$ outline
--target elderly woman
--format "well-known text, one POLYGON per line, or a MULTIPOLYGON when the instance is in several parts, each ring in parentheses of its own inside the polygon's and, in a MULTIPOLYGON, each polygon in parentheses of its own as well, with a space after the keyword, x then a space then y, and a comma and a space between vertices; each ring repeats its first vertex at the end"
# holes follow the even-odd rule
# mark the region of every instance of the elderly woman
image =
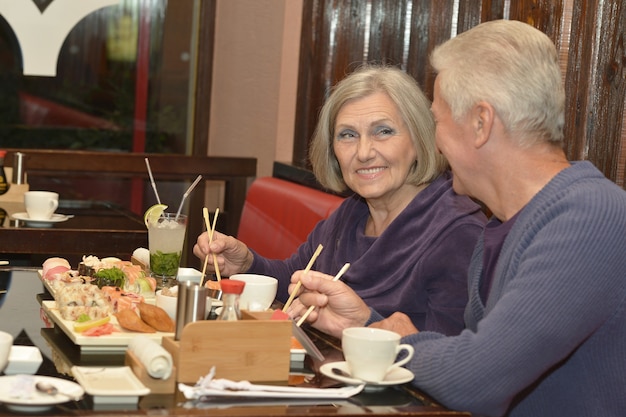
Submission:
POLYGON ((207 234, 203 232, 194 248, 194 254, 202 259, 213 252, 217 254, 220 271, 225 275, 246 272, 270 275, 279 279, 278 299, 287 300, 291 273, 305 267, 319 244, 325 246, 314 266, 314 270, 335 275, 346 261, 352 265, 342 279, 368 304, 384 315, 397 311, 405 313, 417 327, 456 335, 463 327, 463 312, 467 299, 467 269, 474 246, 486 220, 478 205, 468 198, 457 195, 452 188, 452 179, 444 159, 435 148, 434 136, 435 126, 429 109, 430 104, 413 78, 395 67, 365 66, 351 74, 336 85, 323 107, 310 150, 310 160, 316 177, 323 186, 339 193, 348 189, 354 192, 328 219, 319 222, 307 239, 290 258, 283 260, 265 259, 233 237, 217 233, 209 247, 207 234))

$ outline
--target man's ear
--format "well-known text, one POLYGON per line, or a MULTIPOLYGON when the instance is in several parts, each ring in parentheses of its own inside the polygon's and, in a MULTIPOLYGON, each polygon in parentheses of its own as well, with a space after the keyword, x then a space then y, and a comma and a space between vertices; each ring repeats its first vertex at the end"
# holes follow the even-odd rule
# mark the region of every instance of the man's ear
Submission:
POLYGON ((476 148, 479 148, 485 145, 489 140, 495 117, 495 110, 489 103, 482 101, 475 104, 471 112, 472 119, 471 120, 475 133, 475 138, 474 143, 476 148))

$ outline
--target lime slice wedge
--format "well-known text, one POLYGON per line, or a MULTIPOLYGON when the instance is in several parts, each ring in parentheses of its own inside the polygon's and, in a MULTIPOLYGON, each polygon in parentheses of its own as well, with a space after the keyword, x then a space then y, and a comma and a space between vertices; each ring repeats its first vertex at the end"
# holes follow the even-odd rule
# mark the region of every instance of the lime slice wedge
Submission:
POLYGON ((84 331, 89 329, 95 327, 108 323, 110 320, 110 316, 105 317, 100 319, 96 319, 74 324, 74 331, 78 333, 84 332, 84 331))
POLYGON ((150 223, 155 222, 160 218, 162 214, 169 206, 162 204, 155 204, 146 210, 144 217, 144 222, 147 228, 150 223))

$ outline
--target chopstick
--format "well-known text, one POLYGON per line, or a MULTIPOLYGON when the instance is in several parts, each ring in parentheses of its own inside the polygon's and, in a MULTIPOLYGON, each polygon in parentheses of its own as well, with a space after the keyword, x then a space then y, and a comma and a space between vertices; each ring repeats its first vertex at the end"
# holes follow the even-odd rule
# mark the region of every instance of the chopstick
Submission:
MULTIPOLYGON (((212 242, 213 236, 215 230, 217 217, 219 212, 219 208, 217 208, 215 214, 213 223, 212 227, 209 218, 208 209, 205 207, 203 210, 203 215, 209 237, 209 244, 212 242)), ((215 253, 213 253, 213 262, 218 282, 221 281, 221 276, 219 270, 215 253)), ((206 272, 206 268, 208 263, 208 255, 206 255, 204 263, 202 273, 201 285, 204 285, 206 272)))
MULTIPOLYGON (((292 302, 299 290, 301 286, 301 282, 299 280, 289 298, 285 304, 282 310, 283 312, 287 312, 286 311, 292 302)), ((313 264, 321 252, 323 247, 320 243, 310 260, 303 273, 307 273, 311 268, 313 264)))
MULTIPOLYGON (((205 206, 203 209, 203 216, 207 230, 209 234, 209 245, 210 245, 212 237, 210 233, 211 228, 208 214, 208 210, 205 206)), ((206 269, 208 261, 208 256, 207 254, 204 261, 201 279, 201 286, 204 286, 205 281, 206 269)))
MULTIPOLYGON (((221 280, 221 276, 218 265, 217 257, 215 253, 213 253, 213 262, 217 280, 219 283, 221 280)), ((213 220, 209 241, 210 242, 212 241, 216 226, 217 217, 219 212, 219 208, 216 208, 215 214, 213 220)))
MULTIPOLYGON (((341 276, 345 273, 350 266, 350 263, 345 263, 338 273, 333 277, 332 281, 336 281, 339 280, 341 276)), ((313 305, 311 305, 297 323, 296 325, 299 327, 302 325, 308 316, 313 310, 316 307, 313 305)))

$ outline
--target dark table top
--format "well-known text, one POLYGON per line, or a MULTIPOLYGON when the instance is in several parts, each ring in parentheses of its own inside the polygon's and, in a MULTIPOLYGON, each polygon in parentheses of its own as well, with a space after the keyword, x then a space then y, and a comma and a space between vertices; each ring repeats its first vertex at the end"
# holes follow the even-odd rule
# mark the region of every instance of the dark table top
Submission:
MULTIPOLYGON (((123 415, 130 416, 153 415, 196 415, 233 416, 327 416, 331 415, 354 416, 458 416, 471 414, 447 410, 408 383, 400 385, 383 387, 375 390, 366 390, 348 399, 334 400, 301 400, 237 398, 214 398, 200 402, 187 400, 178 390, 170 394, 150 394, 140 398, 137 404, 127 405, 94 405, 92 396, 86 395, 82 400, 58 405, 42 415, 123 415)), ((73 380, 68 371, 73 366, 124 366, 124 353, 101 353, 90 351, 81 351, 60 328, 41 328, 41 334, 52 350, 52 358, 45 358, 37 374, 73 380)), ((343 360, 339 340, 306 326, 306 332, 325 357, 323 362, 317 361, 307 355, 304 362, 292 367, 288 384, 328 388, 343 386, 340 382, 322 374, 319 369, 323 363, 343 360)), ((44 288, 43 292, 33 295, 34 300, 25 300, 25 302, 40 303, 53 298, 44 288)), ((32 344, 27 335, 19 335, 13 344, 32 344)), ((0 414, 7 411, 1 404, 0 414)))
POLYGON ((38 255, 43 258, 47 256, 59 256, 67 258, 72 264, 77 264, 83 255, 94 254, 101 256, 115 256, 126 260, 137 247, 147 247, 147 230, 141 217, 125 209, 104 201, 61 201, 57 213, 74 216, 63 222, 50 224, 45 227, 34 227, 12 217, 16 212, 23 212, 23 203, 0 202, 0 208, 7 213, 0 231, 0 253, 38 255))

